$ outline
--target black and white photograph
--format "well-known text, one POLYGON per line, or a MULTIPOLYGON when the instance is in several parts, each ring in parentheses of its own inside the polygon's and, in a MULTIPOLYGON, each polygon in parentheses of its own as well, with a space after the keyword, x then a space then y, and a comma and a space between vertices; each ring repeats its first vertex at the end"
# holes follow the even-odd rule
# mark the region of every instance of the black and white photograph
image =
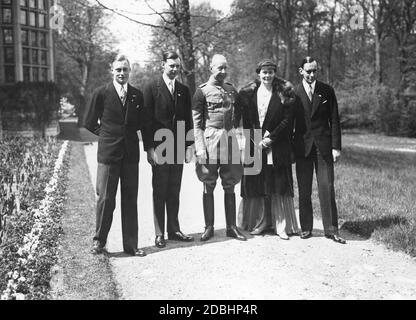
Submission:
POLYGON ((324 301, 416 300, 416 0, 0 0, 0 300, 71 301, 138 301, 142 313, 147 306, 150 319, 243 317, 264 320, 266 311, 278 314, 269 301, 324 301))

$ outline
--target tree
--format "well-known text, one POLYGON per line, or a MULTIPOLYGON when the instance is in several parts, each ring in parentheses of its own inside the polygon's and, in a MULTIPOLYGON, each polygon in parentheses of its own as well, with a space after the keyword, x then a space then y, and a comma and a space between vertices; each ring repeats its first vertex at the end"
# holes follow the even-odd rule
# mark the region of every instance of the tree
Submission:
POLYGON ((294 61, 294 51, 296 42, 298 38, 297 32, 300 24, 300 14, 302 6, 302 2, 294 0, 270 0, 258 1, 236 0, 234 5, 235 9, 235 13, 241 17, 254 18, 254 17, 260 21, 269 21, 273 27, 274 32, 278 34, 277 38, 279 42, 280 38, 284 41, 281 46, 285 54, 283 66, 284 72, 283 76, 288 79, 293 80, 295 75, 296 67, 294 61))
POLYGON ((388 34, 389 11, 387 9, 387 0, 359 0, 358 4, 359 3, 363 9, 371 19, 373 24, 374 32, 374 36, 375 68, 375 72, 377 76, 377 81, 382 84, 383 78, 381 63, 381 44, 382 42, 388 34))
POLYGON ((62 3, 65 13, 65 20, 63 33, 59 34, 56 42, 57 46, 57 67, 58 83, 63 90, 70 88, 69 94, 75 101, 76 109, 76 113, 78 117, 78 125, 81 126, 84 111, 87 100, 92 87, 91 80, 96 81, 108 76, 108 68, 102 68, 103 64, 107 66, 110 60, 110 57, 115 55, 111 50, 110 44, 115 42, 105 25, 105 15, 99 6, 89 4, 89 0, 79 0, 77 1, 68 1, 62 3), (92 79, 91 75, 94 71, 97 71, 92 79), (101 68, 95 68, 100 64, 101 68))
MULTIPOLYGON (((137 19, 133 19, 113 8, 108 7, 98 0, 95 1, 103 8, 137 23, 146 26, 162 30, 167 34, 173 35, 176 40, 178 47, 179 54, 183 63, 183 69, 185 76, 185 82, 193 93, 195 90, 195 67, 194 46, 193 42, 195 37, 197 37, 207 31, 205 30, 201 31, 201 33, 193 36, 191 29, 191 18, 189 0, 166 0, 167 9, 164 11, 154 9, 147 0, 145 2, 155 15, 159 16, 161 24, 154 24, 146 23, 137 19)), ((218 23, 219 22, 215 22, 214 25, 218 23)))

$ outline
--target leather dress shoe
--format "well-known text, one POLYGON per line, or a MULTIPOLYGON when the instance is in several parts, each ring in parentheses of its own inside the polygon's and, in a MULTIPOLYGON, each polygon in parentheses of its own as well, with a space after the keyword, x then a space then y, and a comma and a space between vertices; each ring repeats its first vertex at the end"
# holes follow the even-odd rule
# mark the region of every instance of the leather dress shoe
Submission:
POLYGON ((125 253, 126 253, 133 256, 143 257, 147 255, 146 254, 144 250, 140 249, 136 248, 138 249, 136 249, 132 251, 125 251, 125 253))
POLYGON ((105 252, 106 252, 105 245, 102 244, 99 240, 95 240, 93 244, 93 246, 91 250, 91 253, 96 254, 101 254, 105 252))
POLYGON ((168 233, 168 240, 173 240, 186 242, 190 242, 194 241, 194 238, 191 236, 186 235, 181 232, 182 231, 178 231, 173 233, 168 233))
POLYGON ((205 230, 201 236, 201 241, 207 241, 214 236, 214 228, 213 226, 209 226, 204 228, 206 229, 205 230))
POLYGON ((304 231, 306 232, 301 232, 300 237, 302 239, 307 239, 312 237, 312 232, 310 231, 304 231))
POLYGON ((226 232, 226 236, 229 237, 231 237, 241 241, 247 241, 247 238, 239 231, 237 227, 233 226, 227 228, 226 232))
POLYGON ((155 242, 155 246, 158 248, 164 248, 166 246, 166 242, 163 236, 156 236, 155 242))
POLYGON ((346 244, 346 240, 335 234, 331 235, 325 235, 325 237, 334 241, 335 242, 342 244, 346 244))

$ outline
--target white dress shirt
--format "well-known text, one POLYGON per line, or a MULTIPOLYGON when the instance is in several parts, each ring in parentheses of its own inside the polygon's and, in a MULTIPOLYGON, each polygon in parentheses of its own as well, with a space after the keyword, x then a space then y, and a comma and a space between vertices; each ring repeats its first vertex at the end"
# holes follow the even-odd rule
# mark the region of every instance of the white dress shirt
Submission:
POLYGON ((309 91, 311 94, 311 98, 312 98, 315 91, 316 81, 316 80, 311 84, 310 84, 303 79, 303 81, 302 81, 305 91, 309 97, 309 91))
POLYGON ((122 86, 122 85, 115 81, 113 81, 114 86, 121 101, 122 99, 122 94, 121 92, 123 86, 125 93, 126 98, 127 96, 128 85, 127 83, 122 86))
POLYGON ((268 110, 268 108, 272 94, 272 90, 268 90, 263 84, 261 84, 257 92, 257 101, 259 117, 260 127, 262 127, 268 110))
POLYGON ((163 75, 163 79, 166 85, 170 92, 171 89, 170 84, 172 85, 172 90, 171 94, 173 95, 173 94, 175 90, 175 79, 172 80, 164 74, 163 75))

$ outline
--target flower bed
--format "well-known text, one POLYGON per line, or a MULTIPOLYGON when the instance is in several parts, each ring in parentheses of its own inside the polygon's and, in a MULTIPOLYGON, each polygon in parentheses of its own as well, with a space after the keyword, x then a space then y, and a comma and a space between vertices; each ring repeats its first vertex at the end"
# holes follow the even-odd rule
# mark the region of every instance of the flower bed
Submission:
POLYGON ((2 218, 0 268, 0 294, 2 299, 48 299, 50 269, 56 262, 56 255, 57 245, 61 231, 60 220, 64 198, 65 184, 62 178, 66 174, 67 168, 66 158, 68 143, 62 143, 52 139, 46 140, 15 139, 0 142, 1 157, 0 170, 0 190, 1 194, 0 211, 2 218))

